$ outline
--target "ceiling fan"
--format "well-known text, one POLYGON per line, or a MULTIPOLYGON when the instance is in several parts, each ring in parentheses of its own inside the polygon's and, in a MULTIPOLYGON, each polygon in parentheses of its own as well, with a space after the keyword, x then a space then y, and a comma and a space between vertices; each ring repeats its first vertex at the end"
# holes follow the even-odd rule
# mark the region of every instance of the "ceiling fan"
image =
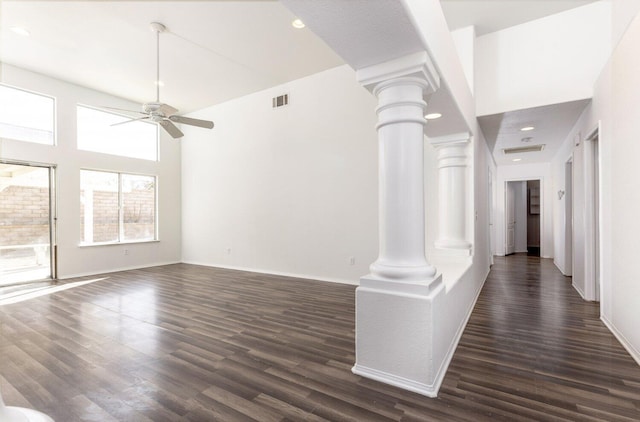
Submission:
POLYGON ((166 27, 161 23, 153 21, 150 25, 151 30, 156 32, 156 51, 157 55, 156 68, 156 101, 146 103, 142 105, 142 112, 110 107, 103 107, 109 109, 144 114, 144 117, 136 118, 114 124, 113 126, 131 122, 147 120, 155 122, 161 126, 167 133, 175 139, 184 136, 183 132, 173 123, 179 123, 204 128, 211 129, 214 127, 214 123, 210 121, 181 116, 177 114, 179 110, 167 104, 160 102, 160 33, 166 31, 166 27))

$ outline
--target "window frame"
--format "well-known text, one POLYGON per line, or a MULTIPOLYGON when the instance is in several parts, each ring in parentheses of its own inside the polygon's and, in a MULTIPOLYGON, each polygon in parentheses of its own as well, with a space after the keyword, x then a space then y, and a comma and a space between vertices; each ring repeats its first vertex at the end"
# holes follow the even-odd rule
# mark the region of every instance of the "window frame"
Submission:
POLYGON ((57 99, 55 96, 20 87, 2 82, 0 82, 0 87, 3 87, 23 92, 37 96, 47 98, 52 100, 52 143, 44 143, 8 137, 0 136, 0 140, 6 140, 18 142, 24 142, 30 144, 41 145, 50 147, 54 147, 58 145, 57 126, 57 107, 58 109, 57 99))
MULTIPOLYGON (((80 191, 82 192, 82 171, 116 174, 118 177, 118 240, 113 241, 95 242, 87 242, 82 240, 83 236, 81 232, 81 239, 79 242, 79 247, 89 247, 115 245, 159 242, 158 201, 158 176, 154 174, 136 173, 121 171, 108 170, 82 167, 79 172, 80 178, 80 191), (143 239, 123 240, 125 228, 124 225, 124 207, 122 183, 123 175, 130 176, 136 176, 153 177, 154 181, 154 220, 153 239, 143 239)), ((80 204, 82 204, 82 195, 80 195, 80 204)))

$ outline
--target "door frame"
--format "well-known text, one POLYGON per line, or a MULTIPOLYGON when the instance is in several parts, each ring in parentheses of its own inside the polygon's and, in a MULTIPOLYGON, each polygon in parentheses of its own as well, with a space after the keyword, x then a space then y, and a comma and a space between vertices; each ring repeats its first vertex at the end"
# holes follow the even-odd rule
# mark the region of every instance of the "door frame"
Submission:
POLYGON ((489 228, 488 243, 490 259, 489 260, 489 264, 491 267, 494 263, 495 247, 495 226, 494 219, 495 221, 494 196, 494 190, 493 171, 490 165, 488 168, 488 212, 489 228))
POLYGON ((600 155, 595 142, 599 142, 600 134, 600 125, 593 129, 585 139, 584 146, 584 186, 585 204, 590 203, 594 206, 585 206, 584 211, 585 257, 585 292, 584 290, 585 299, 589 301, 599 301, 601 296, 601 273, 600 275, 601 263, 600 233, 599 208, 601 211, 601 196, 598 191, 601 181, 596 179, 600 174, 600 155))
POLYGON ((507 247, 507 227, 508 223, 507 218, 507 191, 509 182, 514 182, 539 181, 540 185, 540 228, 539 226, 540 234, 540 256, 541 258, 545 256, 546 249, 544 246, 545 208, 545 194, 544 177, 540 176, 529 176, 525 177, 521 177, 504 179, 504 192, 503 205, 504 213, 503 211, 504 243, 504 248, 503 252, 506 257, 507 247))
POLYGON ((574 212, 573 208, 574 190, 574 176, 573 155, 571 155, 565 163, 565 187, 564 196, 565 200, 564 209, 565 238, 564 253, 564 276, 573 276, 573 269, 575 265, 573 241, 574 236, 573 235, 574 227, 573 218, 574 212), (571 180, 566 180, 568 175, 571 180))
POLYGON ((52 280, 57 280, 58 276, 57 253, 57 188, 57 165, 50 163, 43 163, 10 159, 0 158, 0 163, 4 164, 43 168, 48 169, 49 179, 49 226, 50 246, 49 250, 50 268, 50 276, 52 280))
MULTIPOLYGON (((514 232, 513 237, 513 252, 510 252, 509 247, 509 234, 510 230, 509 228, 510 224, 509 213, 510 203, 509 199, 510 185, 513 181, 505 181, 505 187, 504 210, 504 235, 505 233, 504 242, 504 256, 510 255, 516 252, 516 232, 515 234, 516 227, 513 228, 514 232)), ((516 207, 515 203, 510 205, 514 206, 513 207, 514 219, 516 219, 513 224, 517 223, 516 211, 516 207)))

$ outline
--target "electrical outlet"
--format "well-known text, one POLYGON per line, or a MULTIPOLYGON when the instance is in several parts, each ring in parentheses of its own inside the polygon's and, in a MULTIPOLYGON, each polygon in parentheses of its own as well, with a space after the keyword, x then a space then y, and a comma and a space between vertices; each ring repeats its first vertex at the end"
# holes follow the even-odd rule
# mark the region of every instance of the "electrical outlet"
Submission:
POLYGON ((351 266, 355 265, 355 258, 354 256, 350 256, 348 261, 351 266))
POLYGON ((129 250, 127 249, 124 250, 124 255, 129 255, 129 250))

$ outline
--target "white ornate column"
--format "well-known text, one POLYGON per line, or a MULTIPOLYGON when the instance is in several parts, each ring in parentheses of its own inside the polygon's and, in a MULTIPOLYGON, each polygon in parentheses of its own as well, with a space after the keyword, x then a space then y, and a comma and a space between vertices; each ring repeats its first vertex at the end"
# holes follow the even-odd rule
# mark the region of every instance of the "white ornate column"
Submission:
POLYGON ((423 98, 424 93, 433 90, 427 79, 418 73, 416 76, 403 76, 389 79, 375 85, 372 93, 378 97, 378 119, 379 187, 379 258, 369 267, 373 276, 395 280, 426 280, 433 279, 437 270, 427 262, 425 255, 424 218, 424 156, 423 141, 424 111, 426 104, 423 98))
POLYGON ((438 235, 434 245, 439 249, 452 251, 469 256, 471 245, 466 238, 466 189, 467 147, 470 142, 470 133, 462 133, 452 135, 429 139, 437 151, 438 173, 438 194, 439 198, 438 209, 438 235))
POLYGON ((356 374, 430 396, 435 396, 441 380, 435 379, 444 353, 434 341, 436 334, 434 312, 440 306, 444 291, 440 276, 425 258, 424 165, 424 120, 425 99, 439 87, 439 77, 427 54, 422 52, 358 70, 357 75, 359 82, 372 91, 378 99, 379 193, 379 257, 370 267, 371 273, 361 278, 356 294, 356 363, 352 370, 356 374))

